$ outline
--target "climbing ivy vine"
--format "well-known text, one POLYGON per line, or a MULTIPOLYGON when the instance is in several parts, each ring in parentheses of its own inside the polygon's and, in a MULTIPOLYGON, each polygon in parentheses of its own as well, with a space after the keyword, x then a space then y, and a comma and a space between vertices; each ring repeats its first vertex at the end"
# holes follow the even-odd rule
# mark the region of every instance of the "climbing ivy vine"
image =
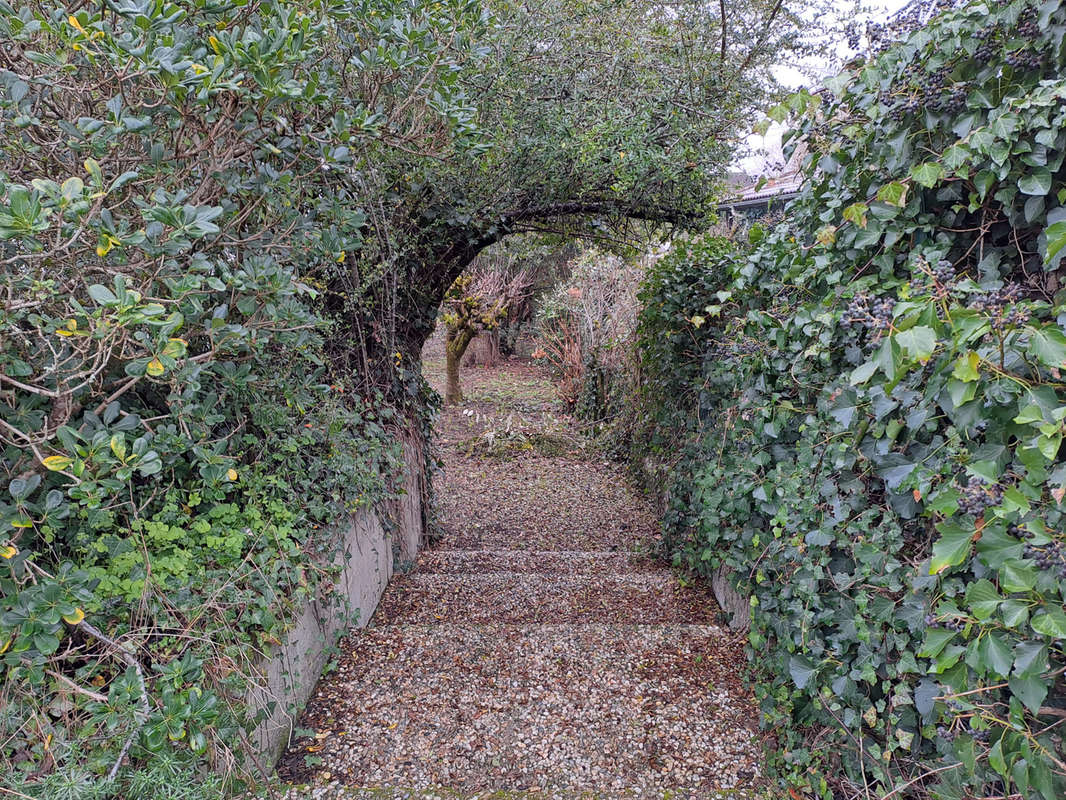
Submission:
POLYGON ((781 225, 768 232, 756 227, 745 246, 724 255, 700 240, 678 246, 648 280, 642 330, 645 368, 689 402, 679 413, 697 421, 688 459, 674 472, 667 544, 678 562, 708 573, 722 568, 751 603, 750 653, 762 676, 757 687, 766 722, 782 735, 774 759, 781 782, 824 797, 1057 798, 1066 793, 1063 723, 1066 718, 1066 476, 1062 447, 1066 424, 1066 296, 1062 284, 1066 237, 1066 48, 1066 10, 1059 0, 968 4, 838 75, 820 94, 801 93, 774 114, 794 121, 791 145, 805 148, 806 184, 781 225), (685 304, 676 275, 707 288, 685 304))

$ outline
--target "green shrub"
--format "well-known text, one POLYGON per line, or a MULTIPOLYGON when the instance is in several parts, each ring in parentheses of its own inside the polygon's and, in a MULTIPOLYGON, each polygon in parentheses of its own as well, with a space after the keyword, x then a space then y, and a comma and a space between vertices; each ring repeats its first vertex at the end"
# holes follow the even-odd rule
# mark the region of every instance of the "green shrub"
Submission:
MULTIPOLYGON (((391 137, 417 130, 439 143, 461 139, 474 129, 455 74, 483 14, 477 3, 406 0, 243 3, 7 3, 0 0, 0 433, 0 657, 5 679, 0 700, 0 786, 41 798, 207 796, 243 772, 244 683, 283 635, 295 603, 327 585, 337 545, 334 522, 389 495, 398 452, 388 432, 394 412, 374 392, 354 396, 334 374, 326 341, 339 327, 324 318, 315 275, 345 261, 363 242, 365 186, 352 165, 386 151, 391 137), (183 783, 159 779, 169 771, 187 776, 183 783)), ((412 380, 410 370, 395 364, 394 380, 412 380)))
POLYGON ((1066 760, 1060 728, 1066 712, 1066 539, 1062 450, 1066 412, 1066 295, 1060 290, 1066 230, 1065 10, 1056 1, 972 5, 937 17, 931 25, 830 81, 826 98, 802 94, 792 101, 807 148, 808 181, 783 224, 746 252, 707 259, 691 244, 676 255, 645 291, 644 368, 656 370, 659 396, 698 397, 659 428, 696 427, 688 442, 695 454, 675 470, 666 538, 678 561, 705 572, 728 566, 737 589, 752 597, 751 656, 761 671, 758 694, 767 723, 781 734, 774 762, 782 781, 828 797, 1057 798, 1066 793, 1066 760), (706 284, 697 306, 675 287, 706 284))

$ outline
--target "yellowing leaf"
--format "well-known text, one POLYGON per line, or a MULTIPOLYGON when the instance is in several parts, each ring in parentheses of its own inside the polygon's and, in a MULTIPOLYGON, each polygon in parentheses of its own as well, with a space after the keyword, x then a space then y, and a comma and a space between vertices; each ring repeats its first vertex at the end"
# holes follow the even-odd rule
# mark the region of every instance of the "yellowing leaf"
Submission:
POLYGON ((51 471, 61 471, 67 468, 74 462, 72 458, 65 456, 56 455, 47 457, 42 460, 42 464, 47 469, 51 471))
POLYGON ((96 252, 99 257, 103 257, 115 246, 121 244, 122 241, 108 234, 103 234, 99 243, 96 249, 96 252))
POLYGON ((184 356, 187 351, 187 344, 183 339, 177 338, 170 338, 162 351, 164 355, 174 358, 179 358, 184 356))
POLYGON ((968 351, 968 353, 961 355, 957 361, 952 374, 957 379, 964 382, 970 382, 978 380, 980 376, 978 369, 980 361, 980 357, 975 351, 968 351))
POLYGON ((79 21, 75 16, 71 15, 68 18, 68 23, 82 34, 86 34, 85 30, 79 21))
POLYGON ((232 481, 236 481, 238 477, 238 474, 236 470, 231 467, 226 473, 228 480, 232 481))
POLYGON ((85 612, 80 608, 75 608, 74 612, 68 615, 63 615, 63 620, 71 625, 76 625, 85 619, 85 612))
POLYGON ((852 222, 862 228, 866 228, 867 224, 867 218, 868 206, 863 203, 854 203, 843 210, 843 220, 852 222))
POLYGON ((346 259, 346 251, 341 251, 336 260, 338 264, 339 263, 343 263, 346 259))
POLYGON ((221 53, 220 48, 219 41, 216 37, 211 35, 208 40, 210 45, 217 55, 221 53))
POLYGON ((8 545, 0 550, 0 557, 7 559, 11 559, 17 554, 18 550, 14 546, 8 545))
POLYGON ((908 189, 907 185, 898 181, 894 181, 881 187, 878 191, 877 196, 877 200, 897 207, 903 207, 906 203, 906 197, 908 189))
POLYGON ((93 179, 94 183, 102 187, 103 179, 101 165, 95 159, 89 158, 84 161, 83 166, 93 179))
POLYGON ((150 376, 156 377, 163 374, 165 370, 165 367, 159 359, 154 358, 146 365, 146 373, 150 376))
POLYGON ((2 646, 0 646, 0 654, 3 654, 10 646, 14 639, 10 638, 4 642, 2 646))

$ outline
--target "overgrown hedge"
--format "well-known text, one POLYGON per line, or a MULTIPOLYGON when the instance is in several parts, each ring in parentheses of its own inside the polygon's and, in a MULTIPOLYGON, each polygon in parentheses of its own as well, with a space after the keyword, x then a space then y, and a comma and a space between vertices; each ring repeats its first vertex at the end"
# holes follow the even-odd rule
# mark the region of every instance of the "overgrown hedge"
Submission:
MULTIPOLYGON (((331 368, 325 342, 338 328, 323 316, 316 278, 363 244, 363 177, 353 168, 401 129, 413 145, 413 124, 437 140, 462 135, 470 119, 455 81, 456 53, 482 17, 478 3, 405 0, 237 3, 6 3, 0 0, 0 473, 0 663, 0 790, 50 798, 206 798, 221 791, 249 767, 245 691, 259 664, 281 640, 295 604, 328 584, 337 541, 331 524, 389 494, 398 452, 387 431, 395 411, 371 391, 359 397, 331 368)), ((406 364, 394 363, 396 382, 417 380, 406 364)))
POLYGON ((824 98, 800 95, 790 104, 807 147, 808 180, 784 223, 769 233, 755 228, 749 248, 723 256, 718 242, 689 241, 657 266, 646 287, 641 332, 644 361, 658 395, 690 399, 656 429, 682 430, 696 418, 687 460, 674 470, 667 543, 678 562, 708 573, 724 564, 739 591, 751 597, 750 655, 762 676, 757 691, 766 722, 780 734, 774 761, 781 782, 824 797, 1055 798, 1065 797, 1066 641, 1066 472, 1061 449, 1066 428, 1066 294, 1061 290, 1066 239, 1066 50, 1066 10, 1058 0, 978 4, 941 15, 926 28, 833 79, 824 98))

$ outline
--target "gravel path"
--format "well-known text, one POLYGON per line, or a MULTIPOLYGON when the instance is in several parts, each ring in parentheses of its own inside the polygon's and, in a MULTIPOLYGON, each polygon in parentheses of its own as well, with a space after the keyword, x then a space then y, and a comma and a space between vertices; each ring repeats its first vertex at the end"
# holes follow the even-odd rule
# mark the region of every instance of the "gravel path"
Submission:
MULTIPOLYGON (((759 785, 757 711, 739 676, 744 661, 740 644, 716 623, 718 609, 706 588, 683 586, 673 574, 650 559, 657 528, 651 509, 629 489, 616 467, 600 461, 555 406, 550 384, 534 369, 514 362, 494 369, 466 370, 467 405, 444 413, 440 426, 445 472, 439 483, 442 539, 424 553, 412 573, 394 577, 370 626, 345 640, 336 669, 322 679, 298 727, 310 733, 295 742, 278 767, 290 798, 385 798, 491 800, 510 798, 754 798, 759 785), (553 453, 539 454, 535 429, 552 431, 553 453)), ((427 372, 432 380, 437 365, 429 359, 427 372)))

